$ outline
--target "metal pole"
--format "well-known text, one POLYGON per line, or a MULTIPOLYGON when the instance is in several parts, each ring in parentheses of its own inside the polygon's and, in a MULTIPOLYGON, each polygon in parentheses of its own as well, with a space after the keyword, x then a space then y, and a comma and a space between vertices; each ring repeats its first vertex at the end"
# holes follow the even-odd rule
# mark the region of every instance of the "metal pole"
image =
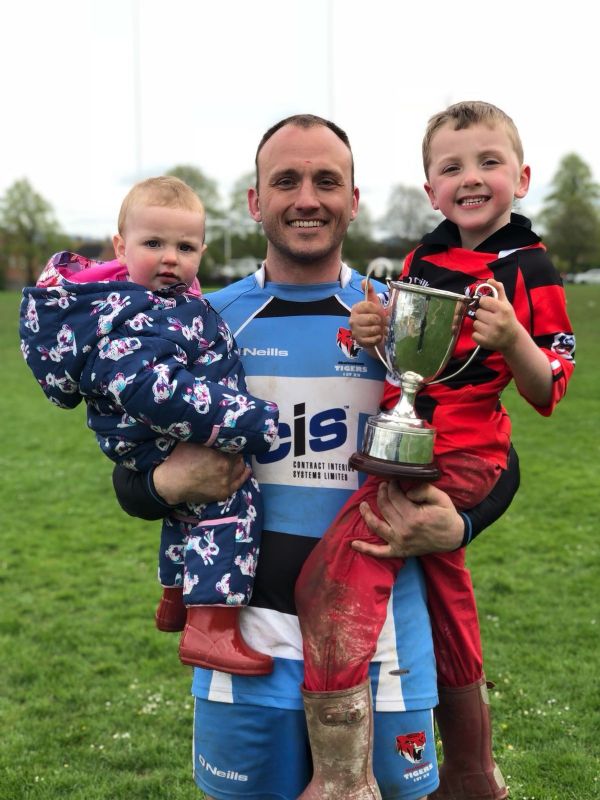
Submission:
POLYGON ((133 76, 134 138, 134 152, 136 176, 136 180, 140 180, 142 173, 142 148, 141 125, 141 68, 140 45, 140 11, 139 0, 131 0, 132 6, 132 30, 133 76))

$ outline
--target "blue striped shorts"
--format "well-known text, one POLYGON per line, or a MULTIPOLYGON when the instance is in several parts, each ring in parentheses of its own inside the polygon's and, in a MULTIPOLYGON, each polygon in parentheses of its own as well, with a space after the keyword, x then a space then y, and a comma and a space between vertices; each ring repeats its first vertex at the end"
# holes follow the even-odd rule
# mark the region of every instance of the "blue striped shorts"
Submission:
MULTIPOLYGON (((303 711, 239 704, 220 703, 196 698, 194 716, 194 778, 198 787, 215 800, 230 800, 237 798, 248 800, 296 800, 310 780, 312 772, 310 749, 303 711)), ((374 728, 374 771, 384 800, 417 800, 435 789, 439 783, 434 738, 432 709, 400 712, 376 712, 374 728)))

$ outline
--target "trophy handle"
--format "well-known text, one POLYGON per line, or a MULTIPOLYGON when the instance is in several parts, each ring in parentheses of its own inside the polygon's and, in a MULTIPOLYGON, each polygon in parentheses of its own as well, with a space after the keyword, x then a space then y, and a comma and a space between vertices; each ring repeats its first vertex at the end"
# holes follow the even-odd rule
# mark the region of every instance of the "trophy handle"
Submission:
MULTIPOLYGON (((481 289, 486 288, 495 299, 499 296, 496 288, 490 284, 485 282, 477 286, 477 287, 468 308, 471 310, 475 310, 479 304, 479 300, 483 296, 480 292, 481 289)), ((453 373, 451 375, 428 382, 428 385, 432 385, 452 379, 459 374, 470 365, 482 347, 478 344, 475 349, 461 367, 453 373)))
MULTIPOLYGON (((387 359, 384 354, 383 355, 376 344, 374 350, 378 357, 381 362, 388 372, 393 373, 393 367, 389 364, 387 359)), ((365 276, 364 295, 366 302, 368 299, 368 291, 372 273, 373 273, 373 268, 370 268, 367 272, 365 276)))

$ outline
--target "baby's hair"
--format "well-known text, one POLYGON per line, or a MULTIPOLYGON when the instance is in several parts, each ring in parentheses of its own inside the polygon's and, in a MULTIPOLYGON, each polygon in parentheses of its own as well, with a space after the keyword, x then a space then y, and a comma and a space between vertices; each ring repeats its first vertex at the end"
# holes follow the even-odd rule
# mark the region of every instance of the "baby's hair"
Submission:
POLYGON ((482 124, 492 127, 499 125, 505 126, 520 164, 524 163, 524 155, 522 143, 515 123, 504 111, 489 103, 481 101, 463 101, 450 106, 443 111, 436 114, 429 119, 427 127, 422 144, 423 163, 426 176, 428 177, 431 155, 431 141, 436 132, 447 123, 454 123, 454 130, 462 130, 477 124, 482 124))
POLYGON ((134 185, 125 197, 121 206, 118 219, 118 233, 123 236, 127 218, 132 209, 137 206, 157 206, 190 211, 196 211, 204 217, 205 211, 201 200, 194 190, 180 179, 173 176, 160 176, 146 179, 134 185))

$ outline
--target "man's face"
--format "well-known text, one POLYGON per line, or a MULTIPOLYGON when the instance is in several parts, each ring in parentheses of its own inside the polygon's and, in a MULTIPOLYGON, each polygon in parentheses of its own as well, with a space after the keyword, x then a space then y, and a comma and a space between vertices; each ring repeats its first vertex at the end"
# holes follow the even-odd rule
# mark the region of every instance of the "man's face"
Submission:
POLYGON ((258 191, 251 189, 249 193, 249 206, 252 217, 262 225, 269 244, 269 252, 277 251, 278 255, 295 264, 315 264, 333 255, 340 256, 342 243, 350 222, 356 215, 358 207, 358 190, 353 188, 351 153, 344 143, 326 126, 317 126, 308 128, 286 125, 275 133, 264 145, 258 156, 259 182, 258 191))

